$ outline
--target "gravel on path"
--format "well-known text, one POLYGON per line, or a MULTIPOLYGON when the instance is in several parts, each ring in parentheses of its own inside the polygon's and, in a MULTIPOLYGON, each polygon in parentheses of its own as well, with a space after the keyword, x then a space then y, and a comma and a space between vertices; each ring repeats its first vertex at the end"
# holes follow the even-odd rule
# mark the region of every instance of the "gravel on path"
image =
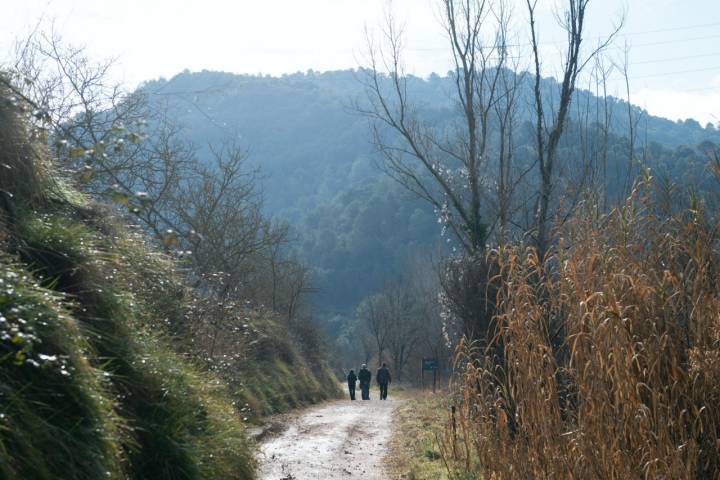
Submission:
POLYGON ((383 465, 391 432, 393 411, 402 401, 390 399, 385 401, 376 400, 364 401, 337 401, 309 409, 290 422, 287 429, 280 435, 267 439, 260 445, 258 479, 263 480, 324 480, 361 478, 365 480, 383 480, 387 479, 383 465))

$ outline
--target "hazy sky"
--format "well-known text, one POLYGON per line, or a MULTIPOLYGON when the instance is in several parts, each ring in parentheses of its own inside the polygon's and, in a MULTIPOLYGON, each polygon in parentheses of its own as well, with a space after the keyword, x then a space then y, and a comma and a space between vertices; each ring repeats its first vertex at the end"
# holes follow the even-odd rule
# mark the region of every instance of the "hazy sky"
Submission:
MULTIPOLYGON (((55 21, 56 28, 69 43, 85 45, 93 56, 100 58, 117 57, 119 62, 116 74, 131 86, 161 76, 168 78, 185 69, 193 71, 205 69, 244 73, 282 74, 300 71, 354 68, 362 64, 366 27, 375 28, 381 20, 387 0, 1 0, 7 3, 0 18, 0 51, 5 56, 16 39, 25 35, 43 18, 55 21)), ((654 113, 674 119, 691 117, 703 122, 720 122, 720 0, 591 0, 586 41, 590 43, 611 30, 620 13, 626 12, 625 26, 616 42, 615 56, 620 59, 623 44, 630 46, 631 101, 654 113)), ((407 30, 407 70, 418 75, 447 71, 450 66, 447 47, 437 16, 438 0, 395 0, 393 8, 407 30)), ((555 0, 539 0, 542 10, 539 26, 545 70, 548 75, 557 71, 560 58, 558 48, 563 38, 552 15, 555 0)), ((517 44, 527 43, 528 36, 523 20, 523 0, 514 0, 517 17, 517 44)), ((610 92, 624 95, 620 78, 615 76, 610 92)))

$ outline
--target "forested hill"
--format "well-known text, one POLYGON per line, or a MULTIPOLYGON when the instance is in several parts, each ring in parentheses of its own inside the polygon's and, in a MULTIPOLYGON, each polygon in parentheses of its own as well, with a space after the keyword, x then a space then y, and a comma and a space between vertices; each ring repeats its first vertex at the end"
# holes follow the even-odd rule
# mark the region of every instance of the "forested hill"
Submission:
MULTIPOLYGON (((300 73, 278 77, 241 75, 205 71, 198 73, 183 72, 169 80, 150 81, 141 87, 154 105, 162 106, 172 118, 181 124, 201 155, 209 143, 235 138, 247 149, 251 162, 261 168, 266 211, 290 223, 299 237, 298 247, 301 255, 316 270, 317 302, 324 312, 349 312, 358 301, 402 270, 415 251, 447 249, 435 213, 426 205, 401 189, 379 170, 367 120, 353 109, 354 100, 363 100, 362 72, 346 71, 300 73)), ((704 141, 720 142, 720 130, 711 125, 704 127, 694 120, 674 121, 649 115, 633 106, 640 141, 647 146, 656 164, 664 166, 669 176, 680 175, 689 164, 699 165, 703 163, 696 147, 704 141)), ((409 78, 409 94, 423 111, 439 119, 451 117, 452 107, 449 94, 452 85, 448 77, 433 75, 427 79, 409 78)), ((619 139, 628 130, 627 103, 610 97, 611 127, 619 139)), ((597 105, 596 100, 589 91, 579 91, 576 104, 597 105)), ((544 80, 547 91, 554 87, 554 81, 544 80)))

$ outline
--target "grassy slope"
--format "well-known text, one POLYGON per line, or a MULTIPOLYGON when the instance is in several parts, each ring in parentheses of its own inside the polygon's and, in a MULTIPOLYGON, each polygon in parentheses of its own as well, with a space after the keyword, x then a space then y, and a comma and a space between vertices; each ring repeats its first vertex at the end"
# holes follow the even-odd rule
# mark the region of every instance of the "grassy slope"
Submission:
MULTIPOLYGON (((0 177, 0 393, 0 479, 200 479, 241 479, 253 477, 252 445, 247 441, 241 415, 233 405, 234 396, 223 382, 178 355, 164 333, 166 326, 180 319, 185 307, 187 288, 175 277, 173 264, 147 246, 142 235, 128 231, 105 210, 57 181, 44 148, 31 141, 27 128, 9 102, 4 102, 0 91, 0 163, 6 169, 0 177)), ((249 363, 240 399, 255 403, 258 411, 275 411, 332 394, 327 381, 320 381, 310 373, 303 359, 287 340, 290 357, 268 345, 273 362, 249 363), (276 379, 286 397, 279 401, 276 389, 262 386, 276 379)))
POLYGON ((135 278, 133 260, 153 261, 151 252, 144 253, 144 245, 128 236, 120 227, 102 221, 100 213, 80 205, 75 208, 55 201, 44 213, 20 209, 13 225, 12 242, 20 262, 7 261, 3 271, 19 270, 17 275, 24 283, 7 290, 0 308, 10 326, 10 337, 3 344, 4 357, 0 366, 9 386, 7 394, 14 406, 5 413, 9 423, 2 430, 3 474, 8 478, 57 478, 57 472, 63 472, 63 478, 194 478, 251 478, 253 465, 250 446, 227 394, 181 358, 164 342, 158 327, 165 319, 157 315, 166 311, 154 302, 134 296, 133 289, 142 287, 144 279, 135 278), (67 368, 59 370, 43 358, 67 359, 67 368), (32 342, 12 330, 29 327, 34 336, 32 342), (26 305, 27 315, 15 305, 21 302, 26 305), (42 316, 32 313, 40 308, 47 311, 42 316), (26 358, 16 352, 26 350, 26 358))
POLYGON ((255 320, 258 337, 250 350, 248 359, 241 368, 239 376, 242 383, 232 390, 241 404, 246 405, 252 417, 269 415, 339 396, 337 380, 324 362, 308 360, 289 339, 280 324, 263 318, 261 322, 255 320))

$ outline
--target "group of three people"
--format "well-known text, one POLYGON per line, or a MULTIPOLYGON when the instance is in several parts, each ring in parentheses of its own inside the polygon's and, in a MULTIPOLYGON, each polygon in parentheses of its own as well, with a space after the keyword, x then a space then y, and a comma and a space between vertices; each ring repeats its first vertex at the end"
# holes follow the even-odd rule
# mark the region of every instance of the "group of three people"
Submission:
MULTIPOLYGON (((360 384, 362 400, 370 400, 370 396, 369 392, 372 376, 371 372, 367 369, 367 365, 364 363, 356 376, 354 370, 350 370, 347 379, 349 392, 351 400, 355 400, 355 394, 356 384, 359 380, 360 384)), ((391 377, 390 372, 385 363, 383 363, 376 373, 376 380, 379 386, 381 400, 387 400, 388 386, 391 381, 391 377)))

